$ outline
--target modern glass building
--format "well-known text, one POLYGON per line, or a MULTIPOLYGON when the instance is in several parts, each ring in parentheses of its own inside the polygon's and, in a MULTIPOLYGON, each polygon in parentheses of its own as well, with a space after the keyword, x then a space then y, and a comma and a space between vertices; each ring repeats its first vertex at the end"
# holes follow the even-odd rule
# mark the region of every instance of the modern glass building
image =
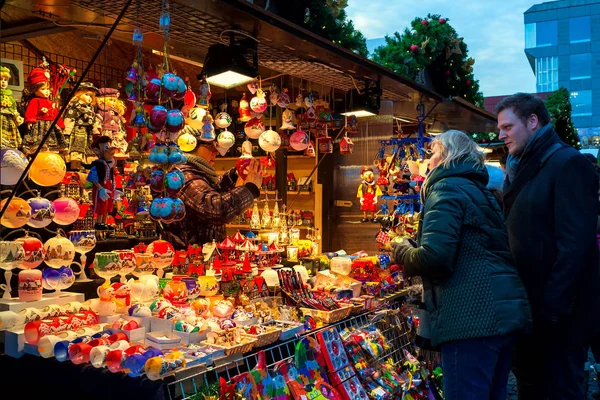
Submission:
POLYGON ((536 92, 551 92, 563 86, 570 90, 573 121, 579 132, 582 148, 600 148, 600 0, 560 0, 541 3, 533 6, 524 13, 525 31, 525 52, 536 77, 536 92))

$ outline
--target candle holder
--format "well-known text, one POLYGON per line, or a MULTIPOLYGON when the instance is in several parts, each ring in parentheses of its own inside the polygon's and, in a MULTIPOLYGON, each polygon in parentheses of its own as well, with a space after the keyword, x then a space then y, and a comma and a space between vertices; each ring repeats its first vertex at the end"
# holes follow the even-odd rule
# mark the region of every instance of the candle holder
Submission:
POLYGON ((298 262, 298 255, 299 249, 297 246, 293 246, 291 245, 287 247, 287 260, 291 262, 298 262))

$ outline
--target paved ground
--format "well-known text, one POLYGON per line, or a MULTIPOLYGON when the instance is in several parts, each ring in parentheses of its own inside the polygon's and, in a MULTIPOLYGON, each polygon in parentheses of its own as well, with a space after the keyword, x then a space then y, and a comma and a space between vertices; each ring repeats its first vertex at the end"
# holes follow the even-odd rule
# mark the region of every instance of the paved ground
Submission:
MULTIPOLYGON (((590 371, 589 382, 589 387, 588 391, 587 400, 594 400, 593 394, 600 391, 600 387, 599 380, 597 375, 594 371, 590 371)), ((513 374, 509 375, 508 394, 508 400, 517 400, 516 380, 513 374)), ((590 353, 589 357, 593 366, 593 358, 590 353)), ((600 374, 600 371, 597 372, 600 374)))

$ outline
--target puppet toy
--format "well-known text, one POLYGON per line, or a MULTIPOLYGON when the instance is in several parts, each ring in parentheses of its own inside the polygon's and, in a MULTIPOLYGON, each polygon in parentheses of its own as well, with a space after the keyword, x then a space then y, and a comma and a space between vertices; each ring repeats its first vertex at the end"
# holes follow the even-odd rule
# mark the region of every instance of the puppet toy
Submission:
POLYGON ((11 71, 6 67, 0 65, 0 148, 13 148, 17 149, 21 146, 22 140, 17 127, 22 124, 24 120, 20 115, 17 110, 16 102, 10 89, 8 89, 8 83, 11 77, 11 71))
MULTIPOLYGON (((33 154, 37 149, 41 143, 42 139, 52 124, 58 112, 57 104, 52 101, 52 95, 50 87, 50 74, 49 70, 43 67, 37 67, 32 69, 27 79, 28 83, 28 88, 24 92, 23 103, 25 107, 24 121, 27 127, 26 132, 23 138, 23 151, 27 154, 33 154)), ((51 150, 59 150, 64 151, 68 148, 63 136, 64 123, 61 117, 51 132, 45 145, 51 150)))
POLYGON ((113 204, 115 187, 114 168, 114 156, 115 150, 111 144, 112 140, 109 136, 103 135, 98 138, 93 142, 91 147, 98 159, 93 162, 91 169, 87 177, 87 181, 93 184, 92 193, 92 197, 94 205, 95 222, 94 229, 99 230, 103 230, 112 229, 106 224, 108 213, 112 210, 113 204))
POLYGON ((109 137, 113 140, 115 139, 121 129, 121 116, 118 109, 117 104, 119 93, 118 89, 112 88, 100 88, 97 99, 96 122, 100 131, 100 135, 105 135, 109 137))
POLYGON ((95 113, 96 97, 98 90, 94 85, 88 82, 83 82, 79 87, 68 107, 65 114, 65 129, 64 133, 66 137, 70 142, 70 148, 69 161, 77 161, 89 163, 95 157, 90 146, 93 140, 93 136, 95 124, 95 113))
POLYGON ((370 222, 368 221, 376 222, 375 215, 378 199, 382 194, 382 193, 374 178, 373 168, 364 165, 361 169, 360 174, 362 181, 358 189, 357 196, 360 199, 361 211, 363 211, 363 218, 360 222, 370 222), (370 213, 371 219, 368 218, 368 213, 370 213))

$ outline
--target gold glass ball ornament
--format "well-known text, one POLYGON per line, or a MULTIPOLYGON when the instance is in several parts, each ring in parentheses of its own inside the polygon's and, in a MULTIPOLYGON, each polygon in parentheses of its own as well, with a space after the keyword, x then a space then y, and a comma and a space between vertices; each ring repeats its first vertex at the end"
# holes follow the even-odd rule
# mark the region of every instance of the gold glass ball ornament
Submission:
POLYGON ((66 173, 66 164, 62 157, 56 153, 46 151, 44 152, 40 152, 34 161, 29 171, 29 175, 33 182, 41 186, 53 186, 59 184, 63 179, 66 173))

